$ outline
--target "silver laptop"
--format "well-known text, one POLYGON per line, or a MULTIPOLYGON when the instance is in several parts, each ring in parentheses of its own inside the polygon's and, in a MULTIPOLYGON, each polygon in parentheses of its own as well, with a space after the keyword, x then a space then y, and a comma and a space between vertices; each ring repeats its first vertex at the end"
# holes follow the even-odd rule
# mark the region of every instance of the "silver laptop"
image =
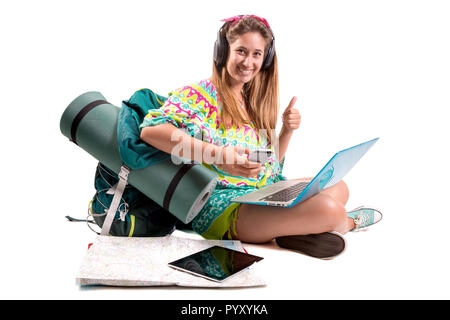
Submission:
POLYGON ((377 142, 379 138, 365 142, 344 150, 337 152, 319 172, 312 180, 287 180, 268 185, 256 191, 235 198, 230 202, 248 203, 261 205, 290 207, 309 198, 318 193, 322 190, 332 186, 339 182, 371 147, 377 142))

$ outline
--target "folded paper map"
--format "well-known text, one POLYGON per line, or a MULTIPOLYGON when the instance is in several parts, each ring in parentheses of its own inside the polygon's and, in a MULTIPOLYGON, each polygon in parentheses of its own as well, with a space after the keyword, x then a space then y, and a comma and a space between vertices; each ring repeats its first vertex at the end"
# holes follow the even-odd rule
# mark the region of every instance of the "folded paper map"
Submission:
POLYGON ((212 246, 217 245, 239 251, 244 252, 241 242, 228 240, 197 240, 170 235, 165 237, 130 238, 126 237, 98 236, 84 257, 77 278, 77 283, 81 285, 137 286, 169 286, 173 285, 191 287, 245 287, 262 286, 266 284, 256 273, 253 267, 247 269, 220 283, 212 281, 184 272, 169 268, 168 263, 212 246))

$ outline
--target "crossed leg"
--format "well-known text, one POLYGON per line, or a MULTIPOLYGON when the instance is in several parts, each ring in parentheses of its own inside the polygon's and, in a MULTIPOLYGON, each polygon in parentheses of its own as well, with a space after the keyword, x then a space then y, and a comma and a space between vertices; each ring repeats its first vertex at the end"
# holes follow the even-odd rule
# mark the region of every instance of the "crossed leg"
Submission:
POLYGON ((256 243, 262 243, 270 241, 280 236, 310 234, 314 234, 332 231, 337 231, 343 234, 354 228, 353 220, 347 217, 345 208, 349 195, 348 187, 342 180, 335 185, 322 191, 316 195, 292 207, 280 207, 264 206, 248 204, 240 204, 236 222, 236 228, 237 238, 243 242, 256 243))

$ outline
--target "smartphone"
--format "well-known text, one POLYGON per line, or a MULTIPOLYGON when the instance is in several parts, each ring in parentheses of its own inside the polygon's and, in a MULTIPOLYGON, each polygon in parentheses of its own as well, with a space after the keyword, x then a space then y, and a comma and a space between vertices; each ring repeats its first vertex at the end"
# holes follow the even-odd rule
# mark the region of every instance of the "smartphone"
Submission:
POLYGON ((271 155, 273 154, 273 151, 270 149, 258 149, 251 152, 248 159, 253 162, 258 162, 262 164, 266 163, 271 155))

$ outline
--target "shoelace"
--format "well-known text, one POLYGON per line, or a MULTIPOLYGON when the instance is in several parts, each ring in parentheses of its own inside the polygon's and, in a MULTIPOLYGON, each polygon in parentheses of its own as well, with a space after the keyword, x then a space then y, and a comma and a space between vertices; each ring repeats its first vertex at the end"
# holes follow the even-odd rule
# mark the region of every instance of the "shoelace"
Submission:
POLYGON ((366 214, 363 212, 357 216, 354 220, 355 224, 357 227, 357 229, 359 229, 366 226, 370 223, 370 213, 366 214))

